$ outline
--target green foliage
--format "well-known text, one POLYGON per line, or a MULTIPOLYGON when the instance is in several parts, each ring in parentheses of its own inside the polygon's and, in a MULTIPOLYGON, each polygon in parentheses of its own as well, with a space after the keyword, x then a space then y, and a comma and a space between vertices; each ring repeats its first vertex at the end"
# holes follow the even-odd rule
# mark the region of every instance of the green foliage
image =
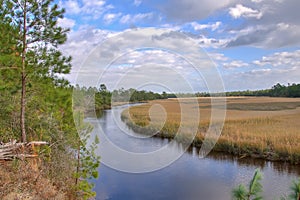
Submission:
POLYGON ((281 97, 300 97, 300 84, 291 84, 293 85, 288 84, 288 86, 282 85, 278 83, 275 85, 270 89, 263 90, 249 91, 250 90, 244 91, 240 91, 226 92, 226 96, 262 96, 281 97))
POLYGON ((74 108, 81 110, 85 110, 87 114, 91 112, 96 111, 97 116, 99 116, 102 110, 109 109, 111 108, 111 102, 142 102, 150 100, 169 98, 168 97, 167 93, 163 92, 162 94, 155 93, 150 91, 148 92, 143 90, 139 91, 131 88, 131 89, 126 90, 123 88, 118 90, 114 90, 113 92, 108 91, 105 84, 100 84, 100 88, 92 87, 81 87, 77 85, 74 89, 73 96, 73 104, 74 108))
MULTIPOLYGON (((248 189, 243 185, 242 184, 232 190, 232 199, 235 200, 261 200, 263 199, 261 195, 260 194, 262 191, 262 184, 261 186, 262 175, 260 171, 256 170, 253 177, 250 182, 249 185, 248 189)), ((300 179, 297 180, 299 181, 294 181, 291 188, 291 193, 288 198, 284 197, 279 198, 282 200, 300 200, 300 179)))
MULTIPOLYGON (((72 176, 77 166, 79 170, 77 175, 80 180, 76 188, 80 195, 79 199, 95 196, 95 192, 92 191, 93 186, 89 181, 90 178, 98 178, 99 157, 95 153, 96 146, 99 141, 98 137, 91 145, 87 144, 87 140, 92 129, 90 125, 83 124, 80 128, 81 133, 85 138, 80 142, 77 132, 73 117, 72 102, 73 87, 69 85, 68 81, 62 78, 59 74, 64 74, 69 73, 71 66, 70 64, 71 58, 63 55, 59 50, 59 45, 64 43, 67 39, 66 34, 68 30, 62 28, 57 25, 57 20, 63 17, 64 10, 58 8, 57 4, 52 0, 38 1, 40 0, 0 0, 0 121, 0 142, 6 142, 13 139, 20 140, 20 114, 21 107, 26 107, 26 115, 24 115, 26 127, 26 137, 30 140, 41 140, 49 142, 51 146, 39 149, 40 157, 45 163, 42 167, 47 177, 54 181, 57 186, 65 188, 67 190, 71 188, 70 179, 74 180, 72 176), (26 92, 25 104, 20 104, 21 94, 22 90, 26 92), (74 151, 79 148, 79 165, 77 165, 77 154, 75 158, 74 151)), ((79 121, 83 123, 83 115, 79 117, 79 121)), ((102 102, 98 105, 102 107, 102 102)), ((105 92, 102 86, 103 91, 98 92, 105 92)), ((105 100, 104 103, 109 101, 105 100)))
POLYGON ((300 200, 300 179, 297 180, 299 181, 294 181, 291 188, 292 192, 289 196, 289 199, 292 200, 300 200))
POLYGON ((262 186, 260 182, 262 179, 262 175, 260 171, 258 170, 256 170, 252 179, 249 186, 249 192, 248 194, 249 200, 252 195, 254 197, 253 200, 259 200, 263 198, 260 195, 260 194, 262 191, 262 186))
POLYGON ((233 197, 234 200, 260 200, 263 198, 259 195, 262 191, 262 186, 260 182, 262 180, 262 176, 261 172, 257 169, 255 172, 253 177, 251 181, 250 182, 248 189, 243 185, 240 185, 232 191, 233 197))
MULTIPOLYGON (((228 96, 261 96, 280 97, 300 97, 300 84, 294 84, 296 83, 290 84, 287 85, 289 86, 282 85, 278 83, 275 85, 270 89, 258 90, 252 91, 248 90, 244 91, 236 91, 226 92, 225 95, 228 96)), ((212 95, 206 92, 201 92, 194 94, 198 97, 210 97, 208 96, 212 95)), ((212 94, 214 95, 219 95, 224 96, 224 94, 212 94)), ((189 94, 189 96, 192 96, 192 94, 189 94)))
MULTIPOLYGON (((20 129, 22 137, 22 141, 26 141, 27 136, 26 133, 30 127, 26 127, 26 112, 27 98, 31 98, 32 93, 28 93, 27 89, 31 87, 35 79, 46 78, 51 78, 55 84, 63 84, 67 81, 61 81, 58 75, 69 73, 71 68, 70 62, 72 58, 63 56, 59 50, 58 46, 66 41, 66 34, 68 30, 57 25, 57 20, 63 17, 64 10, 58 8, 58 5, 54 3, 54 0, 46 0, 42 1, 36 0, 23 0, 19 1, 13 0, 1 0, 0 3, 0 47, 0 69, 17 70, 17 75, 19 80, 14 83, 14 88, 9 89, 14 92, 21 90, 20 101, 21 99, 20 110, 20 129)), ((8 72, 5 77, 9 77, 12 72, 8 72)), ((5 86, 0 88, 8 88, 9 84, 5 84, 5 86)))
POLYGON ((112 95, 113 99, 111 100, 114 102, 141 102, 150 100, 161 99, 166 99, 167 97, 166 91, 161 94, 152 92, 153 91, 147 91, 143 90, 139 91, 135 89, 131 88, 127 90, 123 89, 125 88, 120 88, 122 89, 112 91, 112 95))
POLYGON ((111 108, 111 92, 107 91, 106 86, 103 84, 101 84, 99 90, 96 90, 95 95, 95 103, 96 111, 107 109, 111 108))
POLYGON ((79 198, 88 199, 92 197, 96 196, 96 194, 93 190, 94 184, 89 180, 98 178, 98 168, 100 164, 100 157, 96 155, 97 144, 99 144, 99 138, 96 136, 91 144, 87 143, 92 139, 90 134, 93 128, 90 124, 83 121, 84 117, 84 113, 77 111, 74 115, 74 119, 76 124, 78 133, 80 137, 78 141, 78 145, 77 160, 78 158, 77 167, 77 171, 75 175, 77 185, 76 186, 78 193, 79 198))
POLYGON ((239 185, 237 188, 233 189, 232 194, 233 192, 233 199, 236 200, 246 200, 247 198, 248 191, 247 190, 245 186, 243 185, 239 185))
POLYGON ((300 97, 300 84, 295 84, 295 83, 291 85, 289 84, 288 86, 282 85, 278 83, 279 84, 274 85, 271 90, 270 92, 270 96, 277 97, 300 97))

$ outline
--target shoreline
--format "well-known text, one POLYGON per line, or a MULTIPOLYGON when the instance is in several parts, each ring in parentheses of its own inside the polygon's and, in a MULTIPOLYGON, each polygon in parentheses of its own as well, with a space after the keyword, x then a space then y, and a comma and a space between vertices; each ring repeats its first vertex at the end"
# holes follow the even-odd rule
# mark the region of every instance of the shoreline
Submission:
MULTIPOLYGON (((267 127, 269 131, 261 134, 267 134, 261 138, 259 135, 253 135, 253 138, 246 140, 238 137, 243 137, 243 132, 239 129, 239 133, 235 133, 233 127, 223 127, 222 134, 218 140, 212 151, 217 152, 221 152, 243 158, 247 158, 247 157, 263 159, 268 161, 281 162, 287 162, 295 165, 300 164, 300 153, 296 150, 291 150, 293 143, 290 144, 282 141, 280 145, 272 143, 272 139, 278 135, 273 136, 272 129, 269 129, 268 126, 273 126, 271 119, 272 116, 265 118, 253 119, 248 119, 250 126, 254 125, 260 126, 259 123, 267 127), (227 135, 231 134, 230 137, 227 135), (270 134, 270 136, 266 136, 270 134)), ((143 111, 137 110, 135 106, 133 112, 129 114, 128 110, 124 110, 121 115, 122 121, 130 128, 139 134, 148 135, 153 135, 152 137, 155 137, 173 139, 176 135, 177 131, 176 124, 169 123, 167 128, 158 129, 153 126, 144 127, 150 124, 146 113, 145 112, 147 104, 143 111), (135 119, 135 115, 138 117, 135 119), (155 131, 157 132, 154 136, 155 131)), ((200 149, 204 139, 204 134, 206 131, 205 126, 199 125, 199 129, 191 145, 192 146, 200 149)), ((185 142, 187 137, 181 137, 180 139, 176 138, 177 142, 181 143, 185 142)), ((235 123, 237 119, 227 121, 229 126, 235 123)), ((293 142, 297 142, 297 138, 290 140, 293 142)), ((151 107, 151 101, 148 106, 151 107)), ((281 110, 277 112, 286 112, 281 110)), ((293 110, 299 110, 299 108, 293 110)), ((296 149, 296 146, 292 147, 296 149)), ((236 124, 239 125, 245 125, 241 124, 236 124)))
MULTIPOLYGON (((287 162, 294 165, 298 165, 300 162, 300 155, 296 154, 289 154, 286 152, 266 151, 268 150, 262 151, 255 147, 248 146, 244 147, 240 147, 234 144, 223 142, 218 141, 212 150, 212 152, 220 152, 231 155, 236 156, 240 158, 247 158, 247 157, 266 160, 266 161, 279 162, 287 162)), ((135 125, 127 119, 122 118, 122 121, 130 128, 139 134, 146 135, 148 131, 153 131, 153 129, 143 128, 135 125)), ((163 139, 173 139, 177 135, 175 134, 159 132, 151 137, 155 137, 163 139)), ((191 147, 201 148, 203 140, 196 137, 195 138, 190 146, 191 147)), ((179 143, 185 143, 185 138, 175 140, 179 143)))

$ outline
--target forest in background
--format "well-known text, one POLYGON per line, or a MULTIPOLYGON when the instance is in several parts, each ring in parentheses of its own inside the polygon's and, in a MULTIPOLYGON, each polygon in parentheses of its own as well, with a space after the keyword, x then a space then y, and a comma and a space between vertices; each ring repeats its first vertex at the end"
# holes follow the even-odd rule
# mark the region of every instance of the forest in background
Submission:
MULTIPOLYGON (((95 141, 88 149, 86 145, 92 127, 83 121, 85 114, 80 109, 72 110, 72 96, 74 89, 78 89, 84 93, 93 93, 95 98, 95 111, 111 108, 111 102, 141 102, 157 99, 164 99, 179 96, 179 94, 156 93, 149 91, 138 91, 134 89, 121 89, 110 92, 103 83, 97 88, 88 88, 70 85, 61 75, 70 73, 71 67, 71 57, 63 55, 59 48, 67 39, 68 29, 57 26, 57 20, 63 18, 64 10, 58 7, 53 0, 37 1, 28 1, 0 0, 0 140, 1 144, 16 140, 15 141, 26 143, 32 141, 46 141, 49 145, 35 149, 39 155, 37 172, 31 168, 31 162, 16 158, 8 162, 1 163, 0 175, 0 197, 17 198, 21 195, 28 195, 44 199, 50 198, 63 199, 86 199, 96 194, 92 191, 93 185, 88 179, 98 177, 97 170, 100 158, 94 152, 96 146, 99 141, 95 141)), ((245 96, 277 96, 300 97, 300 85, 295 84, 287 86, 277 84, 272 89, 253 92, 231 92, 226 95, 245 96)), ((205 96, 207 93, 199 93, 195 96, 205 96)), ((86 102, 77 102, 79 105, 86 102)))
POLYGON ((69 29, 62 28, 57 23, 63 16, 65 11, 52 0, 39 1, 35 0, 31 1, 27 0, 18 1, 10 0, 0 0, 0 139, 0 199, 87 199, 96 195, 93 189, 93 185, 88 179, 98 178, 98 168, 101 158, 94 153, 98 142, 97 138, 92 145, 87 146, 87 141, 92 128, 89 124, 83 122, 84 114, 81 110, 72 110, 72 95, 74 87, 61 75, 70 73, 71 67, 71 57, 60 52, 59 46, 66 42, 69 29), (28 148, 32 141, 42 141, 48 144, 44 146, 33 146, 28 148), (15 149, 18 145, 22 148, 15 149), (8 149, 8 153, 4 151, 8 149))
MULTIPOLYGON (((288 84, 287 86, 279 83, 278 83, 275 85, 270 89, 259 90, 255 90, 251 91, 252 90, 241 91, 237 91, 225 92, 225 94, 220 93, 220 94, 217 93, 212 95, 220 96, 218 95, 227 96, 254 96, 258 97, 260 96, 279 97, 292 97, 290 98, 300 97, 300 84, 292 83, 294 84, 288 84)), ((195 94, 198 97, 207 97, 211 95, 211 94, 205 92, 203 93, 200 92, 195 94)))

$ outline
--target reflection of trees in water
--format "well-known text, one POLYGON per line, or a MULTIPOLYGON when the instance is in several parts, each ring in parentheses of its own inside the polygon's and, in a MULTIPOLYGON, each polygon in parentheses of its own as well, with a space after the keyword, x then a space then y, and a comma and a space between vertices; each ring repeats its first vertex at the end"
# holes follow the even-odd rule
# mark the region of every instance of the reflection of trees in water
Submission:
POLYGON ((300 175, 300 166, 298 165, 292 165, 288 163, 278 162, 270 162, 272 168, 281 173, 286 172, 290 173, 288 174, 297 173, 295 174, 300 175))
MULTIPOLYGON (((240 158, 237 156, 220 152, 211 152, 207 157, 218 161, 227 162, 232 162, 237 163, 238 166, 251 167, 264 169, 265 167, 269 167, 280 173, 284 173, 300 175, 300 166, 298 165, 294 165, 284 162, 277 162, 267 161, 262 159, 246 157, 244 158, 240 158)), ((196 148, 196 147, 191 146, 187 149, 187 153, 188 153, 194 156, 199 156, 199 154, 200 148, 196 148)))

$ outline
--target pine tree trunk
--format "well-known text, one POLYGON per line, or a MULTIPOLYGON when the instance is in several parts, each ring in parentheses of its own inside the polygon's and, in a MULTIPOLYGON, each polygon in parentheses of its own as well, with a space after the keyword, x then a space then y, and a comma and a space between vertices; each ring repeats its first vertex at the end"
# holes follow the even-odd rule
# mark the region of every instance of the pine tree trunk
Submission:
POLYGON ((26 137, 25 120, 25 114, 26 98, 26 80, 25 73, 22 72, 22 88, 21 101, 21 105, 20 122, 21 128, 22 142, 25 143, 26 141, 26 137))
MULTIPOLYGON (((79 179, 80 175, 79 177, 80 167, 80 156, 81 142, 80 137, 79 135, 78 141, 77 156, 77 167, 76 171, 77 175, 76 173, 77 176, 76 177, 75 184, 77 187, 79 179)), ((81 127, 81 115, 79 112, 79 119, 78 124, 79 122, 78 126, 81 127)))
POLYGON ((24 4, 23 13, 23 36, 22 40, 23 44, 22 57, 22 69, 21 76, 22 80, 21 102, 20 122, 21 134, 22 138, 22 142, 25 143, 26 141, 26 134, 25 119, 25 115, 26 109, 25 111, 26 103, 26 73, 25 69, 26 61, 26 50, 27 42, 26 34, 27 30, 26 23, 27 14, 26 16, 27 8, 27 3, 25 0, 24 4))
POLYGON ((78 185, 78 181, 79 177, 78 179, 79 174, 80 164, 80 141, 79 144, 77 151, 77 166, 76 171, 77 175, 76 173, 75 185, 77 186, 78 185))

